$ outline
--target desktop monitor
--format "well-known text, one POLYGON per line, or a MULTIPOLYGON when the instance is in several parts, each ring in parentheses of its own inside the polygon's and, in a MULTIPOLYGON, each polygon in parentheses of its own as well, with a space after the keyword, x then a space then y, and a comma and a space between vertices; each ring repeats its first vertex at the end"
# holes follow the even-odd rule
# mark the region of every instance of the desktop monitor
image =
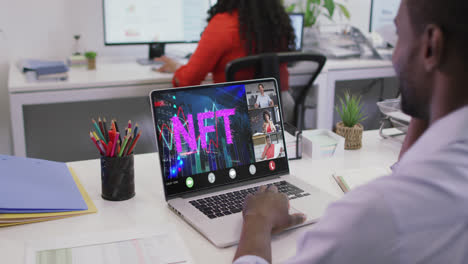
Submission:
POLYGON ((378 32, 386 28, 390 27, 390 28, 394 27, 394 18, 396 17, 400 4, 401 0, 373 0, 371 6, 370 28, 369 29, 370 32, 378 32))
POLYGON ((206 26, 207 12, 210 7, 211 0, 163 0, 103 0, 104 39, 105 45, 133 45, 144 44, 149 45, 149 55, 148 59, 138 61, 141 63, 150 62, 154 57, 158 57, 164 54, 164 44, 169 43, 189 43, 198 42, 201 34, 206 26))
POLYGON ((290 20, 295 33, 296 39, 296 45, 295 49, 300 52, 302 49, 303 30, 304 24, 304 14, 300 13, 289 13, 290 20))

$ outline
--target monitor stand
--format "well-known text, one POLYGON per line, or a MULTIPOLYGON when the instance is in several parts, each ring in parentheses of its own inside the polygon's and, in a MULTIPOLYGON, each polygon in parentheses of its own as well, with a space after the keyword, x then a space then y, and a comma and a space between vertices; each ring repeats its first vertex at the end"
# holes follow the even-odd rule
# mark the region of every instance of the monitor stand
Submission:
POLYGON ((155 43, 153 44, 149 44, 149 54, 148 58, 141 58, 137 59, 137 63, 141 65, 162 65, 163 63, 158 61, 154 61, 154 58, 160 57, 164 55, 165 51, 165 43, 155 43))

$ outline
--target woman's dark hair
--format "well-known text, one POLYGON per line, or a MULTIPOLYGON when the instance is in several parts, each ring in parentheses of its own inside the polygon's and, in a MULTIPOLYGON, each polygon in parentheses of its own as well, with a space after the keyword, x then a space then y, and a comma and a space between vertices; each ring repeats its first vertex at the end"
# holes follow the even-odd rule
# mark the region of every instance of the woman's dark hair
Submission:
POLYGON ((271 122, 271 116, 269 112, 269 111, 264 110, 263 113, 263 117, 264 121, 268 121, 266 120, 266 116, 267 114, 271 122))
POLYGON ((249 55, 270 52, 278 52, 295 50, 295 34, 290 19, 283 6, 280 0, 218 0, 216 4, 208 11, 208 22, 217 14, 226 12, 231 13, 238 9, 240 30, 239 31, 241 40, 245 41, 246 50, 249 55))

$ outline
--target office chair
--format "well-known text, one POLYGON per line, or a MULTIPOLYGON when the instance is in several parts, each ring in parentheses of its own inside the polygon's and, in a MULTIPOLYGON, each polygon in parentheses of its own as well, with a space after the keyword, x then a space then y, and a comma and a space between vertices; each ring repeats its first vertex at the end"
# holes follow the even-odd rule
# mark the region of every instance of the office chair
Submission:
MULTIPOLYGON (((317 66, 313 72, 308 82, 303 86, 294 88, 294 91, 288 87, 294 101, 294 105, 292 106, 294 113, 292 120, 287 120, 283 117, 284 120, 294 125, 300 132, 304 128, 305 120, 305 102, 310 89, 312 88, 315 80, 320 73, 326 61, 326 57, 320 54, 316 53, 290 52, 282 52, 278 53, 267 53, 249 56, 237 59, 232 61, 227 64, 225 71, 227 81, 236 81, 235 77, 236 73, 242 70, 252 69, 254 72, 254 78, 263 78, 272 77, 276 79, 278 84, 281 85, 280 70, 280 65, 284 63, 290 65, 300 61, 306 61, 315 62, 317 66)), ((282 98, 283 116, 285 116, 285 100, 282 98)))

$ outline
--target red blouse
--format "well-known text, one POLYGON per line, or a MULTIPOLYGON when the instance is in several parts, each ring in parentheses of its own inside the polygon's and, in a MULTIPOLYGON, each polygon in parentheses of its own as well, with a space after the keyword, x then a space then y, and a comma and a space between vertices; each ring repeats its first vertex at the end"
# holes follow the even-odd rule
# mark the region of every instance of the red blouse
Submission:
MULTIPOLYGON (((174 74, 173 83, 174 86, 185 86, 198 85, 206 78, 207 74, 211 72, 213 76, 213 81, 217 83, 226 81, 225 74, 225 68, 227 63, 235 59, 248 56, 239 34, 239 30, 238 11, 230 13, 221 13, 214 16, 210 21, 204 31, 198 44, 197 48, 186 65, 180 67, 174 74), (174 82, 177 78, 178 83, 174 82)), ((281 84, 281 90, 288 90, 289 86, 287 63, 280 66, 281 84)), ((253 75, 252 71, 240 71, 236 76, 236 80, 245 80, 252 79, 253 75)))

